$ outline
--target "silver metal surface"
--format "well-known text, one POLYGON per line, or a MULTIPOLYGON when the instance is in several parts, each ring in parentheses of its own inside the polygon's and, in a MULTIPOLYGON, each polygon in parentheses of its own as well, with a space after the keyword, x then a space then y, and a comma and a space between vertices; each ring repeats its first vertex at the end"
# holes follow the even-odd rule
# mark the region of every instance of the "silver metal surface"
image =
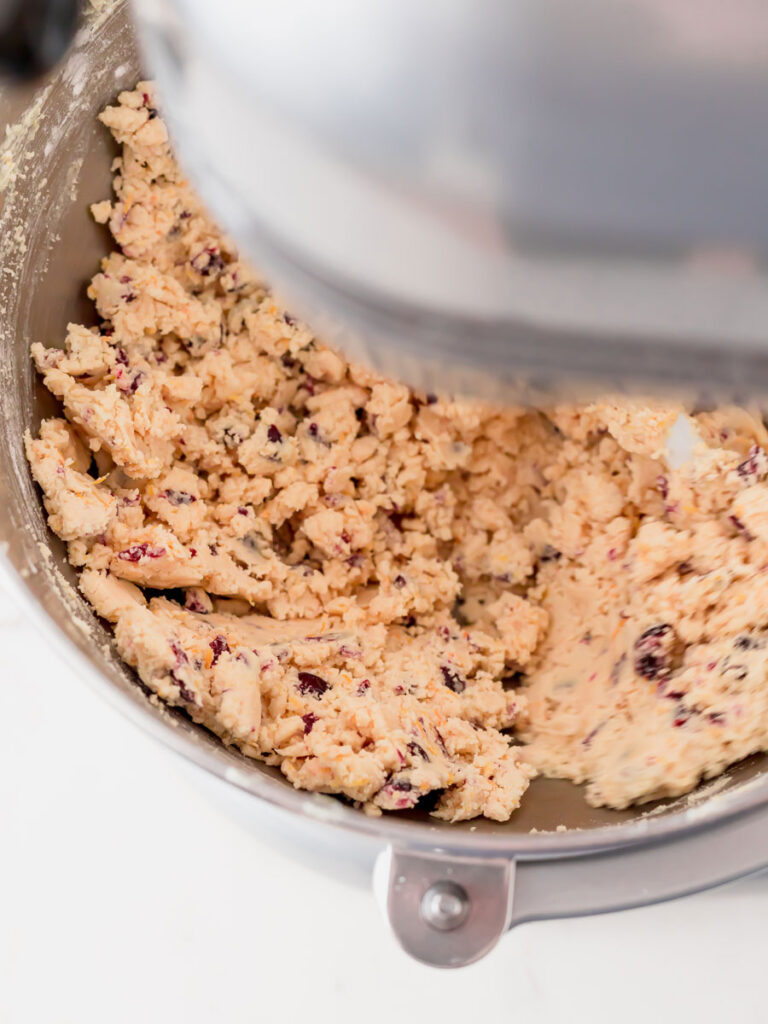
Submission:
POLYGON ((763 805, 758 810, 746 811, 735 820, 718 821, 703 813, 699 822, 689 817, 688 828, 671 842, 664 840, 615 849, 595 850, 591 856, 570 859, 518 860, 515 893, 509 927, 533 920, 585 915, 646 905, 694 893, 762 870, 768 863, 768 816, 763 805))
POLYGON ((420 909, 421 916, 428 925, 439 931, 451 931, 463 925, 468 918, 471 908, 471 901, 465 889, 454 881, 440 881, 432 885, 424 894, 421 900, 420 909))
MULTIPOLYGON (((209 774, 217 797, 257 828, 265 807, 308 837, 308 860, 322 848, 335 850, 337 863, 359 853, 359 878, 378 850, 390 845, 406 879, 393 898, 400 933, 416 944, 423 926, 433 938, 452 935, 451 946, 429 946, 418 955, 457 962, 470 960, 498 928, 498 916, 462 948, 472 918, 445 934, 423 922, 420 902, 430 885, 451 880, 464 887, 473 906, 477 875, 457 873, 489 866, 483 887, 500 878, 499 907, 508 899, 504 873, 515 865, 516 885, 508 923, 561 914, 595 912, 667 898, 718 883, 768 864, 768 782, 765 757, 753 758, 729 771, 719 792, 623 812, 589 807, 580 788, 554 780, 535 780, 520 810, 506 823, 484 821, 451 825, 417 814, 371 818, 329 797, 295 790, 275 771, 241 756, 178 712, 153 702, 116 655, 110 637, 75 590, 76 576, 67 564, 63 545, 50 535, 23 454, 21 436, 57 407, 36 379, 27 352, 32 340, 60 345, 67 321, 93 322, 94 312, 82 288, 111 244, 107 231, 91 221, 87 204, 109 196, 112 146, 95 113, 139 76, 139 64, 124 9, 118 7, 72 55, 0 154, 0 547, 17 580, 18 601, 81 677, 129 718, 209 774), (422 881, 418 887, 408 879, 411 868, 422 881), (413 932, 405 918, 414 913, 413 932)), ((29 97, 4 96, 0 106, 8 118, 18 117, 29 97)))
POLYGON ((379 871, 387 876, 386 913, 394 935, 404 950, 414 958, 431 966, 451 968, 465 966, 479 959, 493 948, 510 925, 516 861, 505 858, 464 858, 420 854, 390 849, 383 854, 379 871))
POLYGON ((350 351, 425 389, 518 397, 549 388, 583 390, 606 385, 738 394, 768 387, 768 178, 768 135, 761 130, 768 105, 768 6, 761 0, 687 4, 642 0, 453 0, 285 1, 274 5, 243 0, 135 0, 143 42, 186 166, 216 215, 310 321, 350 351))

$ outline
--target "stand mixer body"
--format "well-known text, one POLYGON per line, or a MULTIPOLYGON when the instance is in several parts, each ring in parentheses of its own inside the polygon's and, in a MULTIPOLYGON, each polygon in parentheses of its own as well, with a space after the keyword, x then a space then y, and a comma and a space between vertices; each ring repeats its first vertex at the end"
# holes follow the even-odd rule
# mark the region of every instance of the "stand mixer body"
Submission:
MULTIPOLYGON (((644 215, 623 175, 603 175, 628 189, 620 205, 593 188, 594 218, 577 222, 559 214, 587 209, 581 195, 562 193, 559 212, 550 201, 577 163, 541 157, 541 176, 523 174, 540 134, 603 161, 587 119, 562 117, 548 134, 524 91, 503 92, 503 72, 461 112, 445 102, 444 121, 431 122, 444 83, 429 77, 455 72, 458 98, 472 80, 468 69, 497 67, 478 58, 481 40, 496 41, 504 75, 534 53, 545 76, 570 67, 545 46, 557 37, 532 31, 554 4, 420 3, 417 17, 402 4, 324 5, 325 25, 310 4, 250 5, 229 0, 214 12, 191 0, 147 0, 139 10, 145 66, 157 75, 177 148, 215 213, 314 325, 323 318, 335 339, 405 377, 451 390, 497 394, 516 388, 614 382, 679 385, 762 388, 764 279, 760 257, 763 153, 758 120, 752 124, 753 149, 733 122, 736 190, 712 202, 729 181, 727 160, 703 170, 688 159, 677 180, 660 180, 644 215), (490 113, 494 133, 508 122, 520 133, 519 162, 495 163, 474 136, 451 135, 454 126, 482 123, 483 98, 499 103, 490 113), (413 77, 404 96, 391 91, 399 51, 413 77), (484 175, 495 167, 508 170, 506 199, 484 175), (320 116, 330 97, 346 112, 335 126, 320 116), (360 43, 351 71, 333 45, 352 51, 360 43), (684 176, 699 183, 684 204, 684 176), (603 327, 578 320, 577 311, 605 321, 603 327), (667 359, 666 379, 653 359, 667 359), (443 16, 445 34, 430 35, 443 16)), ((32 340, 61 338, 68 322, 83 322, 82 288, 106 242, 86 206, 108 194, 110 151, 95 114, 142 73, 123 3, 95 20, 32 106, 9 137, 14 174, 0 184, 0 371, 9 385, 0 392, 0 541, 17 599, 84 678, 123 713, 202 770, 221 804, 264 836, 285 831, 286 845, 351 877, 376 865, 375 885, 394 932, 409 954, 432 965, 459 966, 480 958, 507 929, 525 921, 615 909, 668 899, 763 869, 768 859, 768 766, 765 753, 740 763, 705 791, 651 808, 616 811, 588 806, 579 788, 558 779, 535 779, 536 795, 507 822, 447 823, 387 816, 371 818, 329 797, 295 790, 273 770, 225 746, 186 716, 150 699, 109 643, 110 634, 79 595, 64 545, 50 534, 22 452, 22 433, 51 413, 50 397, 34 375, 28 355, 32 340), (436 926, 432 897, 446 894, 446 883, 460 884, 475 911, 446 930, 436 926)), ((689 43, 703 72, 727 67, 725 44, 734 30, 732 80, 754 85, 756 119, 764 42, 762 12, 743 1, 729 5, 728 27, 689 43)), ((612 12, 619 21, 635 10, 666 24, 672 8, 648 1, 612 12)), ((701 1, 679 32, 716 23, 701 1)), ((566 55, 596 44, 587 16, 566 55)), ((689 139, 705 140, 707 126, 694 121, 689 139)), ((611 111, 620 92, 600 94, 611 111)), ((565 84, 555 97, 567 109, 565 84)))
POLYGON ((768 384, 768 279, 763 257, 768 247, 768 133, 764 132, 768 86, 768 10, 756 0, 739 0, 724 10, 715 4, 593 0, 567 5, 551 0, 424 0, 418 4, 288 1, 275 6, 234 0, 211 5, 198 0, 138 0, 134 9, 148 64, 156 76, 180 156, 214 213, 301 315, 349 353, 430 390, 475 392, 493 398, 600 387, 678 388, 739 396, 768 384))

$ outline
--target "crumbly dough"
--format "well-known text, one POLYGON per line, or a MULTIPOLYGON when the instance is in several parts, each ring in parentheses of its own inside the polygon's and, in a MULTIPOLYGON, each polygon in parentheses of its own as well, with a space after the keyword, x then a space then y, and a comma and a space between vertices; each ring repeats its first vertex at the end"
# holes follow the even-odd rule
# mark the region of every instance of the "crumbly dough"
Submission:
POLYGON ((53 531, 65 540, 87 600, 114 628, 118 651, 149 687, 248 755, 276 764, 296 787, 341 795, 373 812, 425 807, 444 819, 509 818, 536 772, 587 782, 588 799, 612 807, 683 792, 749 753, 768 748, 768 437, 759 412, 733 408, 691 415, 683 409, 620 400, 542 410, 503 408, 418 393, 345 360, 277 305, 266 287, 213 225, 174 161, 147 82, 100 115, 123 149, 115 164, 115 199, 94 204, 93 216, 108 225, 121 250, 107 255, 89 288, 100 326, 69 326, 63 350, 33 345, 34 363, 64 410, 25 442, 53 531))

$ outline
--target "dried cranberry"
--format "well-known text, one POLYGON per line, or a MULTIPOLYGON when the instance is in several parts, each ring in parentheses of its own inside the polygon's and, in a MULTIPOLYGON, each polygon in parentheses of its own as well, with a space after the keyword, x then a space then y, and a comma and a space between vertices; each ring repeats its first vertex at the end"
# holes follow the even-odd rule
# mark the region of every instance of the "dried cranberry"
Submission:
POLYGON ((268 440, 273 443, 279 443, 282 439, 282 435, 279 429, 274 424, 270 424, 268 428, 267 433, 268 440))
POLYGON ((115 362, 121 365, 128 366, 129 362, 127 354, 123 348, 118 348, 115 353, 115 362))
POLYGON ((301 716, 304 726, 304 734, 307 735, 311 732, 314 725, 319 719, 316 715, 310 712, 301 716))
POLYGON ((656 486, 663 500, 667 499, 669 492, 668 478, 663 475, 659 475, 656 479, 656 486))
POLYGON ((429 405, 436 404, 438 400, 438 396, 433 393, 428 393, 426 396, 426 403, 429 405))
POLYGON ((441 671, 444 683, 450 690, 457 694, 463 693, 466 687, 466 683, 459 674, 447 666, 441 666, 441 671))
POLYGON ((696 707, 687 707, 681 703, 676 709, 675 716, 672 723, 673 727, 679 728, 687 723, 692 718, 701 714, 701 713, 696 707))
POLYGON ((400 573, 394 578, 393 583, 394 587, 401 589, 406 585, 406 579, 400 573))
POLYGON ((303 696, 310 695, 318 698, 324 694, 329 688, 329 683, 317 675, 313 673, 305 671, 299 671, 298 676, 299 681, 298 690, 303 696))
POLYGON ((185 595, 185 609, 198 614, 208 614, 208 610, 198 599, 194 593, 187 591, 185 595))
POLYGON ((370 687, 370 683, 368 679, 363 679, 359 685, 357 691, 357 696, 363 696, 370 687))
POLYGON ((311 422, 308 427, 308 432, 309 436, 315 439, 319 438, 319 428, 317 423, 311 422))
POLYGON ((412 809, 419 802, 420 792, 406 780, 402 779, 389 782, 380 789, 377 798, 378 802, 387 809, 396 810, 405 810, 412 809))
POLYGON ((178 687, 181 698, 188 703, 195 703, 195 695, 177 675, 175 672, 171 672, 171 676, 174 682, 178 687))
POLYGON ((430 759, 423 747, 415 741, 410 741, 407 746, 408 751, 414 756, 418 756, 428 763, 430 759))
POLYGON ((176 667, 188 664, 189 659, 186 653, 174 639, 170 643, 171 650, 174 654, 176 661, 176 667))
POLYGON ((210 641, 209 646, 213 653, 212 666, 216 664, 220 656, 224 653, 230 653, 230 648, 225 637, 221 635, 217 635, 210 641))
POLYGON ((681 642, 670 624, 659 624, 644 631, 636 640, 634 646, 635 657, 634 669, 637 674, 650 681, 666 678, 681 661, 681 642))
POLYGON ((751 533, 740 518, 733 514, 728 516, 728 520, 735 529, 742 534, 747 541, 751 541, 755 539, 751 533))
POLYGON ((296 325, 297 321, 293 316, 286 312, 283 312, 283 319, 286 324, 292 327, 296 325))
POLYGON ((224 268, 225 264, 218 250, 215 246, 207 246, 193 257, 190 262, 193 269, 205 277, 224 268))
POLYGON ((351 647, 345 644, 341 644, 338 649, 338 653, 340 657, 354 660, 362 657, 362 651, 359 649, 351 647))
POLYGON ((753 649, 760 646, 757 640, 747 635, 743 635, 736 638, 734 642, 734 648, 741 650, 753 649))
POLYGON ((166 500, 172 505, 176 507, 192 504, 198 499, 190 493, 173 489, 167 489, 162 492, 160 496, 166 500))
POLYGON ((410 792, 413 788, 412 784, 406 780, 396 780, 387 784, 387 788, 394 791, 403 792, 410 792))
POLYGON ((748 458, 737 467, 737 473, 744 479, 749 482, 756 482, 764 478, 768 472, 768 457, 763 449, 757 445, 753 445, 749 452, 748 458))
POLYGON ((133 546, 118 553, 117 557, 122 560, 135 563, 139 562, 143 558, 155 559, 162 557, 166 554, 166 549, 162 547, 154 547, 147 543, 142 543, 133 546))

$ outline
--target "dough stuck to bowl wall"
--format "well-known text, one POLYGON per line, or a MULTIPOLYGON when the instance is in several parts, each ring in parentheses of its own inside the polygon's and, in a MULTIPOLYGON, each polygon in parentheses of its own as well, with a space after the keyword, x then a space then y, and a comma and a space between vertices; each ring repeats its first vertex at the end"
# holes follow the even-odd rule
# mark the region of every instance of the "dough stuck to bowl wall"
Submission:
POLYGON ((251 756, 275 764, 296 787, 342 795, 372 813, 420 807, 452 822, 481 815, 503 822, 514 812, 535 772, 584 782, 591 802, 619 808, 658 796, 679 794, 752 752, 768 749, 768 455, 768 437, 759 411, 731 408, 693 415, 681 408, 618 399, 543 410, 507 408, 413 392, 329 350, 273 300, 268 289, 211 222, 172 156, 150 83, 141 83, 100 116, 123 149, 115 165, 115 198, 92 206, 94 218, 108 224, 120 249, 106 256, 88 291, 101 319, 98 329, 70 324, 63 350, 32 346, 35 364, 64 411, 25 443, 53 531, 66 541, 84 593, 98 614, 113 623, 119 652, 154 692, 251 756), (668 440, 689 438, 691 451, 668 453, 668 440))

